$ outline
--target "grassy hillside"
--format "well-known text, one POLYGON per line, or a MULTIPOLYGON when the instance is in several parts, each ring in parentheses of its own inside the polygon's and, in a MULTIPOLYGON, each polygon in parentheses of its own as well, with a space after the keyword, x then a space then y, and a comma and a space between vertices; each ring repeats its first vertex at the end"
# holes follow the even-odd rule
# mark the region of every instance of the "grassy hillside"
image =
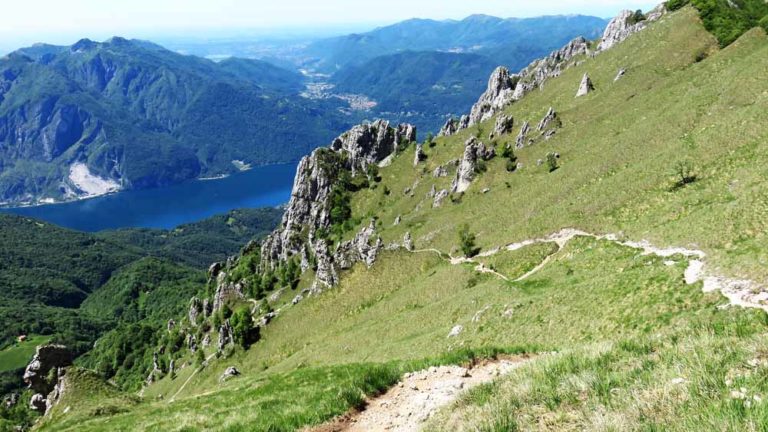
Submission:
MULTIPOLYGON (((578 236, 558 251, 543 243, 479 259, 499 274, 477 272, 473 264, 452 263, 445 257, 459 254, 458 228, 466 224, 484 253, 513 242, 544 236, 568 227, 666 246, 696 247, 707 252, 707 266, 722 275, 766 281, 765 193, 768 131, 768 85, 762 77, 768 68, 768 38, 762 29, 751 30, 723 50, 692 8, 683 8, 614 48, 578 65, 505 110, 520 126, 525 119, 534 124, 553 106, 563 124, 554 137, 516 151, 519 168, 509 173, 501 156, 490 162, 464 195, 455 195, 434 209, 426 193, 433 187, 447 188, 452 178, 432 178, 433 169, 461 156, 466 138, 475 134, 485 143, 495 119, 425 147, 427 161, 414 169, 412 152, 406 151, 380 172, 381 184, 351 195, 352 218, 366 225, 372 216, 385 242, 398 241, 411 231, 418 252, 384 252, 370 270, 360 265, 342 274, 340 286, 291 306, 291 300, 312 278, 306 273, 297 288, 270 302, 280 315, 261 332, 262 339, 245 351, 237 349, 201 368, 190 354, 181 354, 179 371, 144 390, 145 401, 114 415, 89 416, 77 410, 48 419, 42 430, 294 430, 298 425, 317 424, 358 405, 363 394, 375 394, 399 372, 442 362, 466 362, 475 356, 526 352, 537 357, 512 375, 474 390, 431 420, 430 430, 760 430, 766 419, 765 341, 768 319, 762 310, 731 307, 719 292, 703 292, 702 283, 686 284, 684 274, 689 261, 680 254, 662 258, 605 240, 578 236), (584 97, 574 98, 584 72, 591 76, 596 91, 584 97), (674 169, 683 160, 693 166, 684 184, 678 184, 674 169), (243 375, 221 383, 222 372, 233 364, 243 375), (558 169, 551 170, 544 161, 548 152, 559 152, 558 169), (287 382, 273 399, 268 397, 277 382, 287 382), (618 82, 613 79, 622 67, 628 71, 618 82)), ((513 140, 517 130, 496 140, 497 148, 513 140)))

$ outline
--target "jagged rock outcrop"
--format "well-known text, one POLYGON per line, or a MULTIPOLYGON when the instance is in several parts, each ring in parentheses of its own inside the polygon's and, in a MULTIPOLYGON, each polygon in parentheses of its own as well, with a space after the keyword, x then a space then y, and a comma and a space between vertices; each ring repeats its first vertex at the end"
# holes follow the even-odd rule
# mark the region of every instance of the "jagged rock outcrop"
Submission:
POLYGON ((313 283, 311 291, 314 293, 318 293, 327 288, 330 288, 334 286, 338 283, 338 275, 334 265, 332 257, 329 253, 327 243, 323 240, 317 240, 313 245, 317 266, 315 281, 313 283))
POLYGON ((403 246, 406 250, 410 251, 414 251, 414 246, 412 237, 410 232, 406 232, 403 239, 403 246))
POLYGON ((552 52, 548 56, 533 62, 520 72, 521 79, 521 83, 516 90, 514 100, 520 100, 524 95, 537 88, 542 86, 548 79, 559 76, 564 70, 574 65, 573 59, 578 56, 590 54, 589 45, 588 41, 582 37, 577 37, 560 49, 552 52))
POLYGON ((631 35, 647 27, 648 23, 659 20, 666 12, 666 6, 663 2, 644 16, 637 16, 635 12, 628 10, 621 11, 616 17, 611 20, 606 28, 598 46, 598 51, 604 51, 623 41, 631 35))
POLYGON ((229 301, 233 299, 240 299, 244 298, 244 288, 243 283, 239 281, 235 282, 228 280, 228 273, 221 271, 217 277, 216 290, 214 295, 213 304, 213 312, 217 312, 229 301))
POLYGON ((337 283, 337 273, 334 257, 328 250, 328 244, 317 235, 320 230, 324 231, 330 228, 331 195, 340 170, 348 170, 354 174, 366 175, 368 165, 380 163, 396 152, 398 143, 416 141, 416 128, 406 124, 393 128, 385 120, 356 126, 335 139, 329 148, 319 148, 301 161, 298 167, 290 200, 280 227, 264 240, 261 250, 261 265, 263 269, 272 269, 294 256, 300 256, 303 271, 309 267, 309 256, 313 257, 317 265, 316 278, 312 291, 316 292, 337 283))
POLYGON ((203 303, 198 297, 193 297, 190 302, 190 306, 188 311, 188 315, 189 323, 192 327, 197 327, 197 322, 200 316, 203 311, 203 303))
POLYGON ((37 346, 36 352, 31 361, 27 366, 23 375, 23 379, 30 389, 45 395, 51 391, 57 380, 55 379, 51 380, 49 376, 50 372, 71 365, 73 360, 73 354, 65 345, 52 344, 37 346))
POLYGON ((544 133, 552 126, 557 126, 559 121, 556 112, 551 106, 548 111, 539 123, 537 127, 537 131, 544 133))
POLYGON ((314 246, 317 230, 330 228, 330 196, 335 180, 333 171, 341 169, 364 173, 368 164, 377 164, 391 155, 401 141, 412 141, 416 139, 416 131, 412 125, 401 125, 393 129, 386 121, 378 121, 374 123, 356 126, 333 141, 330 148, 319 148, 301 161, 298 168, 290 200, 283 218, 282 226, 266 239, 262 247, 262 264, 273 268, 280 262, 285 261, 292 256, 300 254, 305 245, 314 246))
POLYGON ((423 150, 423 144, 421 143, 417 143, 415 150, 414 160, 413 164, 415 168, 420 162, 425 161, 427 156, 426 155, 423 150))
POLYGON ((484 121, 490 118, 497 113, 513 100, 513 96, 515 88, 520 78, 518 75, 511 75, 509 71, 506 67, 500 66, 492 73, 486 90, 472 108, 470 113, 468 127, 484 121))
POLYGON ((454 179, 451 186, 451 192, 456 193, 464 192, 468 188, 475 176, 478 160, 489 160, 495 157, 495 149, 486 147, 486 145, 472 137, 465 142, 465 149, 454 179))
POLYGON ((234 344, 234 340, 231 325, 228 319, 219 327, 219 330, 217 348, 218 351, 223 351, 226 346, 234 344))
POLYGON ((59 386, 63 386, 63 379, 66 367, 71 365, 73 360, 73 354, 65 345, 50 344, 37 347, 36 352, 24 371, 23 380, 35 393, 30 402, 30 408, 43 413, 47 412, 60 395, 59 386))
POLYGON ((580 97, 585 96, 594 90, 594 86, 589 76, 586 72, 582 79, 575 97, 580 97))
POLYGON ((449 197, 449 191, 445 189, 441 190, 435 194, 432 207, 436 208, 441 206, 445 198, 449 197))
POLYGON ((447 166, 441 165, 436 168, 433 172, 433 177, 437 178, 444 177, 448 176, 448 170, 447 166))
POLYGON ((521 128, 516 138, 516 148, 519 149, 523 148, 525 146, 525 142, 528 132, 529 134, 530 129, 530 125, 528 121, 525 121, 521 127, 521 128))
POLYGON ((370 268, 374 263, 378 253, 383 247, 383 243, 380 237, 371 242, 376 233, 376 222, 373 218, 367 227, 365 227, 357 234, 353 240, 344 242, 339 245, 333 257, 334 261, 340 269, 348 269, 358 262, 364 262, 370 268))
POLYGON ((514 126, 514 120, 512 116, 502 114, 497 117, 495 125, 493 131, 489 135, 489 139, 493 139, 497 137, 511 132, 514 126))
POLYGON ((196 352, 198 347, 197 344, 197 339, 195 335, 193 334, 188 334, 187 339, 187 345, 190 352, 194 353, 196 352))
POLYGON ((448 119, 444 125, 439 132, 437 136, 451 136, 459 131, 468 127, 469 126, 470 118, 468 115, 462 115, 459 119, 453 118, 448 119))

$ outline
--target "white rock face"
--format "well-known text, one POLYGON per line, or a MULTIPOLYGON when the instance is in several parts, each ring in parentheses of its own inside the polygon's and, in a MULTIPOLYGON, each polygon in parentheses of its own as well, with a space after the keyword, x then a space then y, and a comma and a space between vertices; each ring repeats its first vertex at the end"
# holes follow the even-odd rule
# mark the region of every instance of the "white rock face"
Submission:
POLYGON ((121 188, 120 184, 113 180, 102 178, 92 173, 86 164, 77 162, 70 166, 69 177, 69 181, 78 189, 82 192, 82 197, 94 197, 119 191, 121 188))
POLYGON ((456 176, 452 183, 451 192, 456 193, 460 193, 466 191, 475 177, 475 171, 477 167, 477 163, 478 159, 487 160, 492 159, 495 155, 495 150, 486 146, 475 138, 472 137, 466 141, 464 154, 457 170, 456 176))
POLYGON ((486 91, 472 108, 469 118, 469 122, 468 127, 474 125, 490 118, 497 113, 513 100, 513 96, 516 85, 520 77, 516 75, 511 75, 508 69, 502 66, 497 68, 490 77, 486 91))
POLYGON ((588 74, 586 72, 583 77, 578 90, 576 96, 577 97, 585 96, 595 89, 594 88, 593 84, 588 74))
POLYGON ((606 28, 600 43, 598 46, 598 51, 603 51, 611 48, 624 40, 632 34, 645 28, 646 24, 645 21, 634 23, 630 20, 634 16, 634 12, 628 10, 624 10, 616 17, 612 19, 606 28))

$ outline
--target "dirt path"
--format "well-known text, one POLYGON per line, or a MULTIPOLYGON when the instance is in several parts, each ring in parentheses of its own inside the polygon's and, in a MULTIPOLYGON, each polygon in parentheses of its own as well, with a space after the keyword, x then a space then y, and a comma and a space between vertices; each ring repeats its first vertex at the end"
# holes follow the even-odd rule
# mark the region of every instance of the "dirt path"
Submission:
MULTIPOLYGON (((646 241, 620 241, 618 235, 612 234, 599 235, 570 228, 566 228, 547 237, 530 239, 489 250, 477 255, 481 258, 490 257, 503 251, 514 251, 530 245, 545 243, 555 243, 558 247, 558 251, 546 257, 541 263, 525 274, 515 279, 516 282, 524 280, 535 274, 546 266, 557 253, 575 237, 588 237, 613 242, 620 245, 641 250, 644 255, 655 255, 661 257, 671 257, 679 254, 689 260, 684 276, 685 282, 690 285, 701 281, 705 292, 719 291, 728 299, 730 305, 752 308, 758 308, 768 312, 768 288, 750 280, 730 278, 715 274, 706 271, 706 253, 700 250, 677 247, 657 247, 646 241)), ((447 260, 453 265, 469 263, 476 264, 476 271, 493 274, 508 282, 508 277, 497 272, 470 258, 448 256, 447 260)), ((442 256, 442 252, 436 249, 425 249, 413 252, 432 252, 442 256)))
POLYGON ((367 408, 363 411, 350 413, 324 425, 306 430, 310 432, 371 432, 378 431, 401 432, 414 432, 420 430, 421 426, 441 408, 453 402, 463 392, 480 384, 487 383, 502 375, 508 373, 529 361, 528 357, 519 357, 486 362, 469 369, 459 366, 440 366, 404 375, 400 382, 384 394, 369 401, 367 408))

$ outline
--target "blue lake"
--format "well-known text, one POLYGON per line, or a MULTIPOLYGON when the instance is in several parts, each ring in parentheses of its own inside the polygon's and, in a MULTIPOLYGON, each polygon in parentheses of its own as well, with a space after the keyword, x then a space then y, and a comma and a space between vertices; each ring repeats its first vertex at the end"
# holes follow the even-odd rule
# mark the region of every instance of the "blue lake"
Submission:
POLYGON ((102 230, 129 227, 172 228, 184 223, 197 221, 238 208, 272 207, 288 202, 297 164, 284 164, 260 167, 222 179, 193 181, 159 189, 128 191, 92 199, 68 203, 19 208, 0 209, 1 212, 27 216, 77 230, 94 232, 102 230))

